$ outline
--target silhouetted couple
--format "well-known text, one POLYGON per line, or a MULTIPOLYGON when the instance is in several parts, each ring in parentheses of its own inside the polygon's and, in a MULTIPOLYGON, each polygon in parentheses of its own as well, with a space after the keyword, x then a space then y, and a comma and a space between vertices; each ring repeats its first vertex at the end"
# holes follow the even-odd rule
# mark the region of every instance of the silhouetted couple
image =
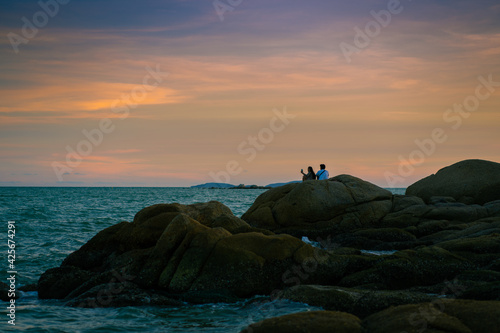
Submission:
POLYGON ((324 164, 320 164, 320 169, 321 170, 316 173, 314 173, 313 167, 309 166, 308 168, 308 172, 309 173, 305 174, 302 168, 301 172, 303 175, 303 181, 308 180, 321 180, 328 179, 329 177, 329 172, 324 168, 326 168, 324 164))

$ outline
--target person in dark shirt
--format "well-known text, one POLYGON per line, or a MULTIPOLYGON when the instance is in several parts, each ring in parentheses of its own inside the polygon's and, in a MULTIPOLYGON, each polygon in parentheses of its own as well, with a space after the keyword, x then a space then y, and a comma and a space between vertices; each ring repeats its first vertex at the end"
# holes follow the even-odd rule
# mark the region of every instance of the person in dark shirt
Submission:
POLYGON ((301 173, 303 174, 303 178, 302 179, 303 181, 308 180, 315 180, 316 178, 316 176, 312 167, 310 165, 308 168, 308 172, 306 175, 303 171, 303 169, 301 169, 301 173))

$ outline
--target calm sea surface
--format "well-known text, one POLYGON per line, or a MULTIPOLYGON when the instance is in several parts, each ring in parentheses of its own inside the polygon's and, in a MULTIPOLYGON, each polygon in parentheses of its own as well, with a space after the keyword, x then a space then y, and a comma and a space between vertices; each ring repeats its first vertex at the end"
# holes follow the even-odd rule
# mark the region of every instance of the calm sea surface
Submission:
MULTIPOLYGON (((174 203, 188 204, 216 200, 226 204, 238 218, 251 206, 257 196, 266 190, 225 190, 178 188, 68 188, 0 187, 0 261, 0 274, 3 282, 7 282, 9 266, 7 259, 8 221, 15 221, 16 283, 18 287, 37 282, 40 275, 49 268, 57 267, 67 255, 78 249, 99 231, 122 221, 132 221, 135 214, 144 207, 159 203, 174 203)), ((284 314, 318 309, 303 304, 284 301, 269 302, 258 297, 236 304, 224 304, 188 305, 180 307, 133 307, 102 309, 85 309, 64 307, 60 301, 38 300, 36 292, 20 293, 22 297, 16 301, 16 326, 8 325, 7 302, 1 302, 0 331, 45 332, 237 332, 251 323, 284 314)), ((402 193, 397 190, 391 190, 395 193, 402 193)))

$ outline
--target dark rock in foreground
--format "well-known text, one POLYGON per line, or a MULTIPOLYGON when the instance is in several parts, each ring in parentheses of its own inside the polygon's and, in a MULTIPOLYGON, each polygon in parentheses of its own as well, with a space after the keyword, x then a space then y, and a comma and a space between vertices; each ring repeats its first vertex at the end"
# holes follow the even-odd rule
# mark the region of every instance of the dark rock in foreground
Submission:
POLYGON ((428 302, 432 301, 434 297, 424 293, 416 292, 411 292, 406 290, 398 291, 355 289, 332 286, 306 285, 300 285, 290 288, 282 292, 278 297, 298 302, 306 303, 313 306, 319 306, 326 310, 346 312, 350 313, 362 318, 383 310, 391 306, 428 302))
POLYGON ((96 286, 67 302, 67 306, 86 308, 114 307, 135 306, 183 306, 184 303, 157 292, 153 292, 145 290, 130 282, 122 282, 116 281, 96 286))
MULTIPOLYGON (((233 215, 227 207, 217 202, 203 204, 185 205, 173 204, 157 205, 146 208, 137 213, 132 223, 123 222, 101 231, 86 244, 66 258, 60 267, 47 270, 39 279, 39 298, 73 299, 84 297, 95 288, 106 290, 105 286, 117 283, 131 283, 145 290, 156 290, 174 295, 181 295, 192 292, 227 293, 235 297, 247 297, 259 294, 270 294, 273 290, 284 288, 283 274, 292 267, 301 265, 305 259, 314 258, 317 270, 315 282, 321 282, 322 272, 333 272, 340 260, 332 260, 326 251, 316 249, 289 235, 275 235, 268 231, 255 229, 233 215)), ((340 279, 342 272, 328 275, 340 279)))
MULTIPOLYGON (((460 228, 433 234, 434 243, 381 256, 363 254, 357 249, 336 248, 329 250, 315 248, 290 235, 276 235, 269 231, 254 228, 232 214, 227 207, 217 202, 185 206, 177 204, 155 205, 141 210, 131 223, 123 222, 102 231, 81 248, 67 257, 61 267, 50 269, 41 276, 38 285, 40 298, 54 298, 72 300, 89 297, 87 293, 94 290, 90 295, 112 289, 105 286, 130 283, 147 292, 144 297, 132 297, 116 291, 114 297, 123 299, 123 304, 131 304, 131 299, 142 305, 149 294, 156 292, 171 299, 186 300, 188 294, 199 293, 197 297, 208 302, 221 300, 220 295, 227 299, 257 295, 266 295, 300 284, 312 284, 376 290, 401 290, 420 287, 430 287, 472 271, 493 271, 500 268, 496 263, 500 254, 500 234, 495 233, 497 220, 474 222, 472 226, 462 223, 460 228)), ((375 223, 380 227, 351 232, 353 236, 371 239, 409 241, 413 246, 417 238, 406 228, 381 228, 383 220, 375 223)), ((486 274, 478 274, 472 279, 465 279, 467 288, 476 288, 482 299, 492 299, 479 290, 498 282, 487 278, 486 274)), ((350 309, 361 317, 366 314, 350 309)), ((327 238, 324 244, 327 249, 330 245, 327 238)), ((158 300, 158 304, 169 300, 158 300)), ((399 202, 398 207, 406 207, 399 202)))
POLYGON ((392 307, 368 317, 363 322, 363 326, 367 332, 374 333, 401 332, 464 332, 478 333, 489 332, 499 332, 500 322, 500 302, 486 301, 446 300, 440 300, 438 299, 430 303, 410 305, 404 305, 396 307, 392 307))
POLYGON ((379 333, 406 332, 410 333, 425 332, 474 333, 500 332, 500 302, 484 301, 449 300, 436 300, 429 303, 414 304, 395 306, 374 314, 366 318, 362 321, 354 315, 343 312, 324 311, 304 312, 267 319, 251 325, 247 328, 241 331, 242 333, 317 332, 344 332, 355 333, 360 332, 379 333))
POLYGON ((311 311, 287 315, 268 319, 251 325, 247 328, 241 331, 241 333, 281 333, 300 332, 329 333, 333 332, 340 333, 362 333, 362 328, 360 319, 350 314, 342 312, 324 311, 311 311))

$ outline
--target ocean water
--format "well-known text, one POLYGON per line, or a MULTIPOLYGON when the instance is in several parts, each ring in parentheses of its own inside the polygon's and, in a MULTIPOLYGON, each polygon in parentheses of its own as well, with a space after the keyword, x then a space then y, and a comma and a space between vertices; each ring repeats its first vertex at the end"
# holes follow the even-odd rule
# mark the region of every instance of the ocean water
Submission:
MULTIPOLYGON (((1 276, 3 282, 7 283, 9 265, 7 256, 8 242, 8 221, 15 221, 15 253, 16 287, 37 282, 40 275, 49 268, 57 267, 67 255, 78 249, 99 231, 122 221, 132 221, 135 214, 142 208, 159 203, 177 203, 186 204, 216 200, 230 207, 235 215, 241 216, 264 190, 227 190, 176 188, 68 188, 0 187, 0 246, 2 255, 1 276)), ((16 301, 16 326, 8 325, 7 307, 9 303, 0 301, 0 331, 46 332, 238 332, 251 323, 279 315, 317 309, 303 304, 284 301, 269 302, 266 297, 258 297, 233 304, 188 305, 179 307, 136 307, 87 309, 66 307, 59 300, 38 300, 36 292, 18 292, 22 297, 16 301)))
MULTIPOLYGON (((9 264, 7 255, 9 221, 15 221, 15 266, 17 287, 36 283, 43 272, 50 268, 59 266, 67 255, 78 249, 99 231, 122 221, 132 221, 135 214, 144 207, 159 203, 177 203, 186 204, 216 200, 228 206, 236 216, 241 216, 264 190, 235 190, 179 188, 86 188, 80 187, 70 188, 0 187, 0 223, 1 273, 2 281, 7 283, 9 264)), ((18 292, 21 297, 16 301, 15 326, 8 324, 7 307, 9 303, 0 301, 0 331, 43 332, 238 332, 253 322, 285 314, 319 309, 304 304, 278 300, 271 302, 266 297, 257 297, 234 304, 223 304, 187 305, 179 307, 136 307, 87 309, 66 307, 59 300, 39 300, 36 292, 18 292)), ((401 195, 404 191, 390 189, 401 195)))

